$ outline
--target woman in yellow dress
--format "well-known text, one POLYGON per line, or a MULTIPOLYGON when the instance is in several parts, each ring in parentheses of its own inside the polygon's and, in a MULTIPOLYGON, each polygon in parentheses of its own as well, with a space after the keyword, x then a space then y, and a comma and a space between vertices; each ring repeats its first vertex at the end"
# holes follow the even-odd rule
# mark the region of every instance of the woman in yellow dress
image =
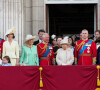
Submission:
POLYGON ((6 34, 6 35, 8 39, 8 40, 3 43, 3 58, 5 56, 9 56, 10 57, 12 66, 20 65, 19 64, 19 47, 18 42, 14 40, 15 36, 14 37, 15 29, 13 28, 11 29, 9 29, 7 33, 6 34))

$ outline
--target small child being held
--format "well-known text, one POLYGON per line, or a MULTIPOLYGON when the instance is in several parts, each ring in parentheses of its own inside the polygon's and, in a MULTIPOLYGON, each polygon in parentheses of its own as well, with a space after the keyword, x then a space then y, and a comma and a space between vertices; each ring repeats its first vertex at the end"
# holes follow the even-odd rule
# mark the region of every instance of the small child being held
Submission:
POLYGON ((10 57, 8 56, 4 56, 2 60, 2 66, 13 66, 11 64, 10 57))

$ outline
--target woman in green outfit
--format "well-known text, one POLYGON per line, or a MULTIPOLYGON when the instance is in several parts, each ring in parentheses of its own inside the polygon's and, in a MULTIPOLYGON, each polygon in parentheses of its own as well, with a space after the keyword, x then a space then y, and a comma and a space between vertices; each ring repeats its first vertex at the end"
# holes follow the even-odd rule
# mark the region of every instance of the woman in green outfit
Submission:
POLYGON ((25 43, 26 45, 22 47, 22 51, 20 61, 20 65, 25 66, 32 66, 33 65, 38 66, 39 64, 39 60, 37 50, 37 46, 33 45, 33 44, 35 37, 36 36, 28 35, 27 34, 25 43))

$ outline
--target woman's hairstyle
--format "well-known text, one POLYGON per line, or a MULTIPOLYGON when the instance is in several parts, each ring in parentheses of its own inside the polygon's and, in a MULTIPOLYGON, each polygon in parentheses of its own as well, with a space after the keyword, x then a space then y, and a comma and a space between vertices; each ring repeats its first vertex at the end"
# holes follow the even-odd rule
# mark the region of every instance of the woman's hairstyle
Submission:
POLYGON ((55 38, 56 40, 57 42, 57 38, 56 37, 53 39, 51 39, 50 42, 53 46, 53 42, 55 38))
POLYGON ((10 58, 9 56, 5 56, 2 58, 4 58, 9 62, 7 63, 11 63, 10 58))
POLYGON ((72 42, 72 46, 75 46, 73 38, 72 38, 70 35, 68 39, 71 38, 72 42))
MULTIPOLYGON (((15 36, 12 32, 13 38, 14 40, 15 36)), ((7 36, 8 38, 9 33, 7 36)))
MULTIPOLYGON (((28 43, 31 39, 30 40, 29 40, 23 43, 26 45, 28 45, 28 43)), ((35 39, 32 39, 33 40, 33 44, 35 40, 35 39)))

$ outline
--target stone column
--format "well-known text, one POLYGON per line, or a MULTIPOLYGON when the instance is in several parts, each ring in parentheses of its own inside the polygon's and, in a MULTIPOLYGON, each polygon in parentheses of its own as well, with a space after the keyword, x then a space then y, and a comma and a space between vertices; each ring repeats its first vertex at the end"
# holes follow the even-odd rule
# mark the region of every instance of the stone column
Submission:
POLYGON ((27 34, 32 34, 32 0, 24 0, 24 16, 25 14, 24 21, 24 27, 25 25, 24 34, 24 38, 25 38, 27 34))
POLYGON ((100 0, 98 0, 98 28, 100 31, 100 0))
POLYGON ((38 30, 40 29, 44 29, 44 0, 32 0, 32 27, 33 35, 38 35, 38 30))

